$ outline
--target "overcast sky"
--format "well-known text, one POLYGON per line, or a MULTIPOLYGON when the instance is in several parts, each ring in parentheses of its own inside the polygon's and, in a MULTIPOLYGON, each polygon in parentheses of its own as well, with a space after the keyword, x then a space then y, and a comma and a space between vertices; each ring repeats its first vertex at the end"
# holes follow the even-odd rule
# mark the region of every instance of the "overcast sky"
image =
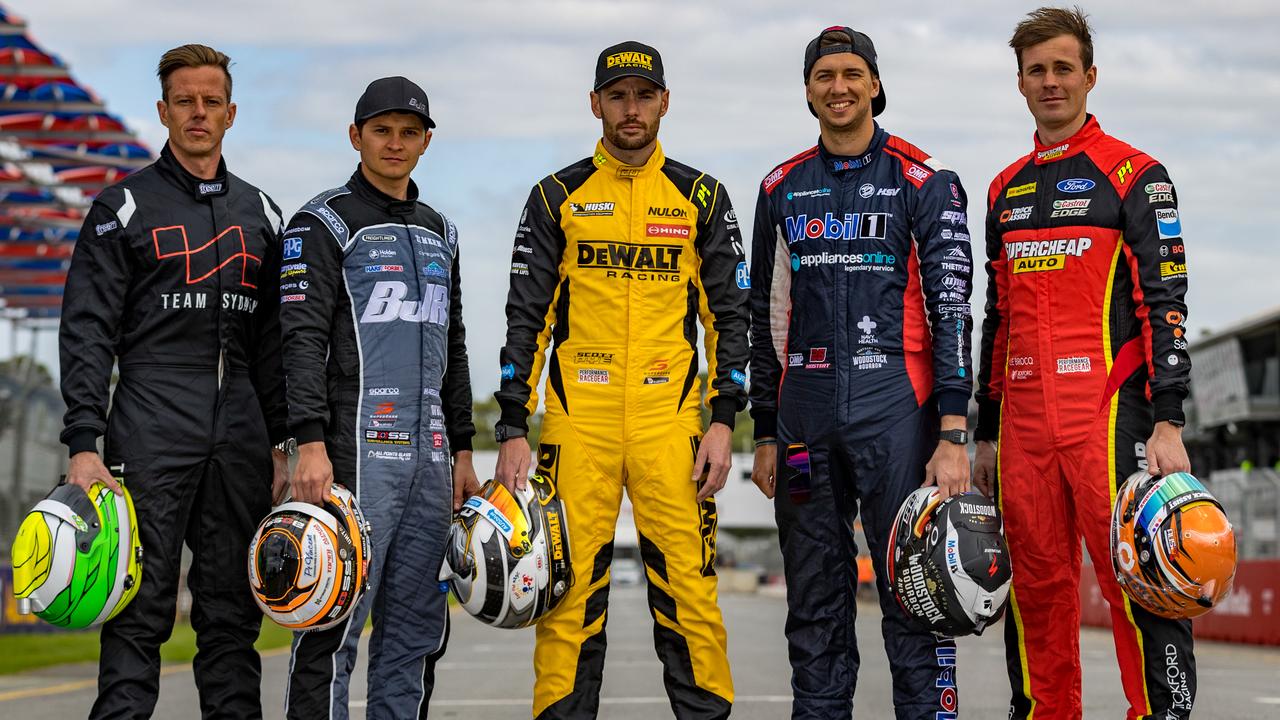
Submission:
MULTIPOLYGON (((402 73, 425 87, 438 128, 415 177, 426 201, 449 215, 459 226, 473 383, 477 396, 496 390, 512 233, 530 186, 547 174, 590 154, 600 131, 587 98, 596 56, 603 47, 630 38, 653 44, 663 55, 672 104, 659 134, 667 155, 717 176, 729 190, 748 238, 757 184, 774 165, 817 142, 817 125, 804 106, 802 48, 822 27, 844 23, 868 33, 876 43, 888 105, 879 122, 957 170, 970 196, 970 229, 980 238, 986 189, 995 173, 1031 148, 1032 121, 1016 88, 1015 61, 1006 43, 1015 23, 1038 2, 687 2, 528 1, 414 2, 312 0, 305 4, 236 0, 200 5, 166 0, 30 0, 4 4, 29 21, 32 38, 70 64, 74 77, 100 94, 157 151, 165 135, 155 116, 155 62, 164 50, 189 41, 210 44, 231 54, 239 114, 223 148, 232 171, 268 192, 289 215, 316 192, 343 183, 358 160, 345 138, 356 98, 372 78, 402 73)), ((1280 225, 1274 169, 1280 162, 1280 6, 1273 2, 1090 3, 1099 80, 1088 102, 1104 128, 1164 162, 1178 190, 1190 272, 1189 321, 1193 338, 1279 304, 1280 245, 1271 234, 1280 225)), ((980 317, 986 277, 977 277, 974 299, 980 317)))

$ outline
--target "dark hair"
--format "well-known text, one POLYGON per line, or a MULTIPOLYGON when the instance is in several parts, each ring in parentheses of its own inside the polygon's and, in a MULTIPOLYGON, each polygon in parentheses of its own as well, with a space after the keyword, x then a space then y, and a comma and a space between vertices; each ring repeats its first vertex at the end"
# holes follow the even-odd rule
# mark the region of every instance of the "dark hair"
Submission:
POLYGON ((849 34, 841 30, 833 30, 823 34, 819 42, 819 49, 839 45, 853 45, 853 40, 849 34))
POLYGON ((157 75, 161 82, 162 98, 167 103, 169 88, 168 80, 172 73, 179 69, 212 66, 220 68, 226 77, 227 100, 230 101, 232 88, 232 78, 229 70, 230 58, 225 54, 208 46, 199 44, 188 44, 171 49, 163 54, 157 67, 157 75))
POLYGON ((1093 66, 1093 46, 1088 16, 1078 5, 1070 9, 1051 7, 1042 7, 1032 12, 1017 25, 1009 43, 1010 47, 1014 49, 1020 74, 1023 50, 1063 35, 1073 36, 1079 41, 1081 49, 1081 58, 1084 71, 1093 66))

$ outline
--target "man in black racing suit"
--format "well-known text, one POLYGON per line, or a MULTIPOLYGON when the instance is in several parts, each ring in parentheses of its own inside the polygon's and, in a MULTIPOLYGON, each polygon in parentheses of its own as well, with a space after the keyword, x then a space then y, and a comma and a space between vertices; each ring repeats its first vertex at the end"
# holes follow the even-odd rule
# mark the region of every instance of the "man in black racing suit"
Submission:
MULTIPOLYGON (((158 108, 170 137, 158 161, 103 191, 92 205, 78 239, 67 280, 59 340, 62 391, 67 407, 62 438, 72 455, 67 481, 88 488, 96 480, 117 487, 96 449, 97 437, 105 434, 105 464, 121 464, 135 506, 145 561, 140 589, 131 603, 102 628, 98 695, 90 717, 149 717, 159 691, 160 647, 172 631, 184 538, 193 554, 187 582, 192 595, 191 623, 198 639, 194 670, 203 717, 260 718, 260 659, 253 646, 263 620, 249 590, 245 558, 250 538, 272 503, 273 468, 271 444, 286 440, 287 430, 275 279, 278 271, 280 211, 266 195, 225 170, 220 141, 234 119, 227 56, 203 45, 186 45, 165 53, 159 67, 163 96, 158 108), (115 361, 120 375, 114 394, 108 392, 115 361)), ((286 489, 286 457, 276 452, 276 494, 286 489)))

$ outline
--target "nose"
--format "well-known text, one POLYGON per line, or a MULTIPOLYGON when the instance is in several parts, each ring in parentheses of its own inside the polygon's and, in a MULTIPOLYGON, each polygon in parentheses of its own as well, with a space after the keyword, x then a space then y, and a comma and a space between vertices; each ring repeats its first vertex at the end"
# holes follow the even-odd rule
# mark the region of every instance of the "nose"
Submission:
POLYGON ((206 114, 206 107, 203 98, 196 97, 194 103, 194 115, 198 118, 203 118, 206 114))

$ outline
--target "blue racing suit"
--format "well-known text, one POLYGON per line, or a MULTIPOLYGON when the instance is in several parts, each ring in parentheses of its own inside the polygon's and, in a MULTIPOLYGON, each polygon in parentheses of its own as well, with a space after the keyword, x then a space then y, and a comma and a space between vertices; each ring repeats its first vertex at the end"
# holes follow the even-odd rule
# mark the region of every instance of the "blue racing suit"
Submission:
POLYGON ((938 413, 965 415, 970 391, 970 241, 966 229, 966 198, 957 176, 917 148, 877 127, 867 151, 859 157, 834 156, 819 144, 782 164, 764 178, 756 208, 751 276, 752 346, 750 393, 756 438, 778 438, 775 507, 788 590, 787 634, 793 673, 793 718, 849 718, 859 661, 854 632, 856 572, 853 522, 859 507, 876 574, 898 718, 956 717, 955 647, 912 625, 894 600, 884 568, 890 526, 903 500, 925 481, 925 466, 937 445, 938 413))

